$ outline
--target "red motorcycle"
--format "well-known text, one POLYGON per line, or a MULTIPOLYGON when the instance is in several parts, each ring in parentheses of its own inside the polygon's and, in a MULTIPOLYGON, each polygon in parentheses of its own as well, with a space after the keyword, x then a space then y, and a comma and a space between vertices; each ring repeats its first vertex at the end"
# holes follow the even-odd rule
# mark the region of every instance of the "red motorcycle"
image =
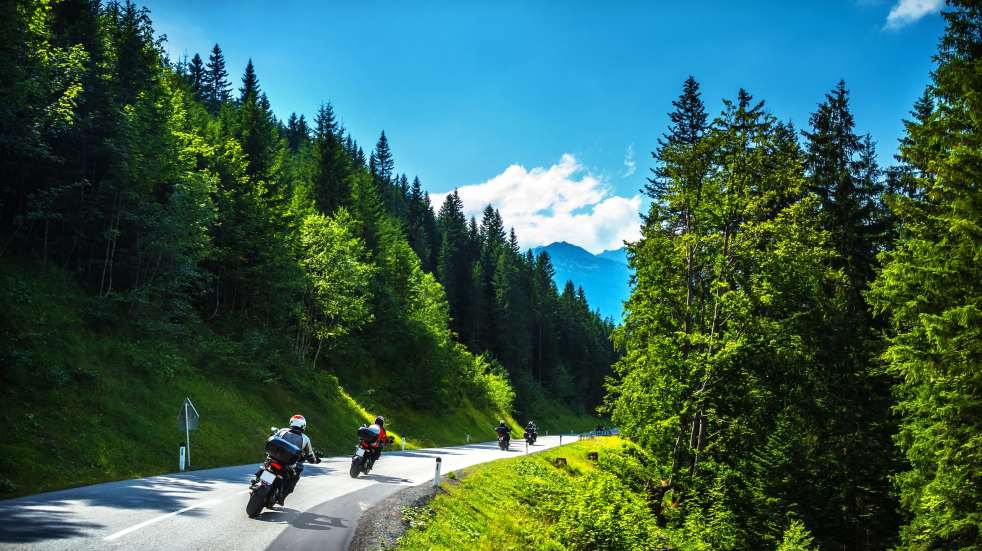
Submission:
MULTIPOLYGON (((368 474, 371 470, 377 458, 377 447, 375 445, 379 438, 379 433, 377 427, 373 425, 372 427, 364 426, 358 429, 359 442, 352 457, 349 473, 352 478, 356 478, 361 474, 368 474)), ((392 444, 395 438, 390 436, 385 439, 385 444, 392 444)))

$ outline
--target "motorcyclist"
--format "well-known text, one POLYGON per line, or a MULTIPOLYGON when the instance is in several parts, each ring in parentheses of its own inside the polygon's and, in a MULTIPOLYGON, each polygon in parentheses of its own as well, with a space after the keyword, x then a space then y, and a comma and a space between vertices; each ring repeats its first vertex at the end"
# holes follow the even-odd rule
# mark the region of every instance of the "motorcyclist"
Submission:
MULTIPOLYGON (((294 490, 303 470, 303 465, 305 461, 318 464, 322 461, 314 453, 310 438, 304 433, 306 426, 306 420, 302 415, 296 414, 290 418, 289 427, 278 430, 274 435, 287 441, 296 446, 301 450, 299 459, 292 469, 293 475, 284 481, 284 487, 277 502, 282 506, 286 497, 294 490)), ((262 469, 256 472, 257 477, 261 474, 262 469)))
POLYGON ((532 436, 534 441, 537 436, 537 428, 535 424, 532 420, 529 420, 525 428, 526 433, 532 436))
POLYGON ((384 427, 385 420, 383 416, 380 415, 376 417, 374 424, 368 428, 373 429, 378 428, 378 438, 374 443, 370 444, 370 448, 372 451, 371 464, 373 465, 380 457, 387 438, 387 434, 384 427))
POLYGON ((494 429, 497 434, 504 436, 506 442, 510 442, 510 429, 504 420, 500 420, 498 426, 494 429))

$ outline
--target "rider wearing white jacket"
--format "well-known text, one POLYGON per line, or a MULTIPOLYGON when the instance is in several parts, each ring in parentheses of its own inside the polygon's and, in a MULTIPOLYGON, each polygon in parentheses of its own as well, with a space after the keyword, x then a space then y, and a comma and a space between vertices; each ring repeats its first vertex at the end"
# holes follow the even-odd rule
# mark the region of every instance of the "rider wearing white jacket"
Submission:
POLYGON ((286 483, 279 504, 283 505, 286 496, 293 492, 303 470, 303 462, 308 461, 314 463, 319 463, 320 459, 314 454, 310 438, 304 433, 306 426, 305 418, 301 415, 297 414, 290 418, 290 427, 281 429, 274 435, 296 446, 300 449, 300 457, 294 469, 296 475, 285 481, 286 483))

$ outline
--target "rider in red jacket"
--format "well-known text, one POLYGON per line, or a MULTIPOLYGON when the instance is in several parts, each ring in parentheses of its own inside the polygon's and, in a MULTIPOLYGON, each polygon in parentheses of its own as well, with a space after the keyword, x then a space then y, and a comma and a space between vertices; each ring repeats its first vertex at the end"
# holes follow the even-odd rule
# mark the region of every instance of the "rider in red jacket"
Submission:
POLYGON ((387 438, 387 434, 384 427, 384 417, 380 415, 376 417, 374 425, 370 428, 377 426, 379 435, 378 438, 371 446, 373 452, 372 463, 380 458, 382 450, 387 438))

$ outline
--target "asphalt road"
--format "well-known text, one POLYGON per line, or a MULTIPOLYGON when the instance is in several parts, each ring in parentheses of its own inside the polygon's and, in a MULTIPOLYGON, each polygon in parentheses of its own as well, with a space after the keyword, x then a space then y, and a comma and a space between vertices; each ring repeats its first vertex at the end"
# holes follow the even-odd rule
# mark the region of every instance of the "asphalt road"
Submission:
MULTIPOLYGON (((442 458, 442 473, 497 459, 525 454, 525 441, 513 440, 510 451, 500 451, 495 441, 458 447, 386 452, 369 475, 353 479, 348 476, 350 457, 326 458, 318 465, 307 465, 295 492, 287 499, 284 507, 264 511, 258 519, 249 519, 245 512, 248 483, 257 468, 257 463, 94 485, 0 502, 0 548, 43 550, 127 548, 132 549, 228 550, 293 549, 345 549, 363 511, 406 486, 432 482, 436 457, 442 458)), ((530 453, 559 445, 559 436, 541 437, 530 453)), ((564 444, 576 438, 565 436, 564 444)))

